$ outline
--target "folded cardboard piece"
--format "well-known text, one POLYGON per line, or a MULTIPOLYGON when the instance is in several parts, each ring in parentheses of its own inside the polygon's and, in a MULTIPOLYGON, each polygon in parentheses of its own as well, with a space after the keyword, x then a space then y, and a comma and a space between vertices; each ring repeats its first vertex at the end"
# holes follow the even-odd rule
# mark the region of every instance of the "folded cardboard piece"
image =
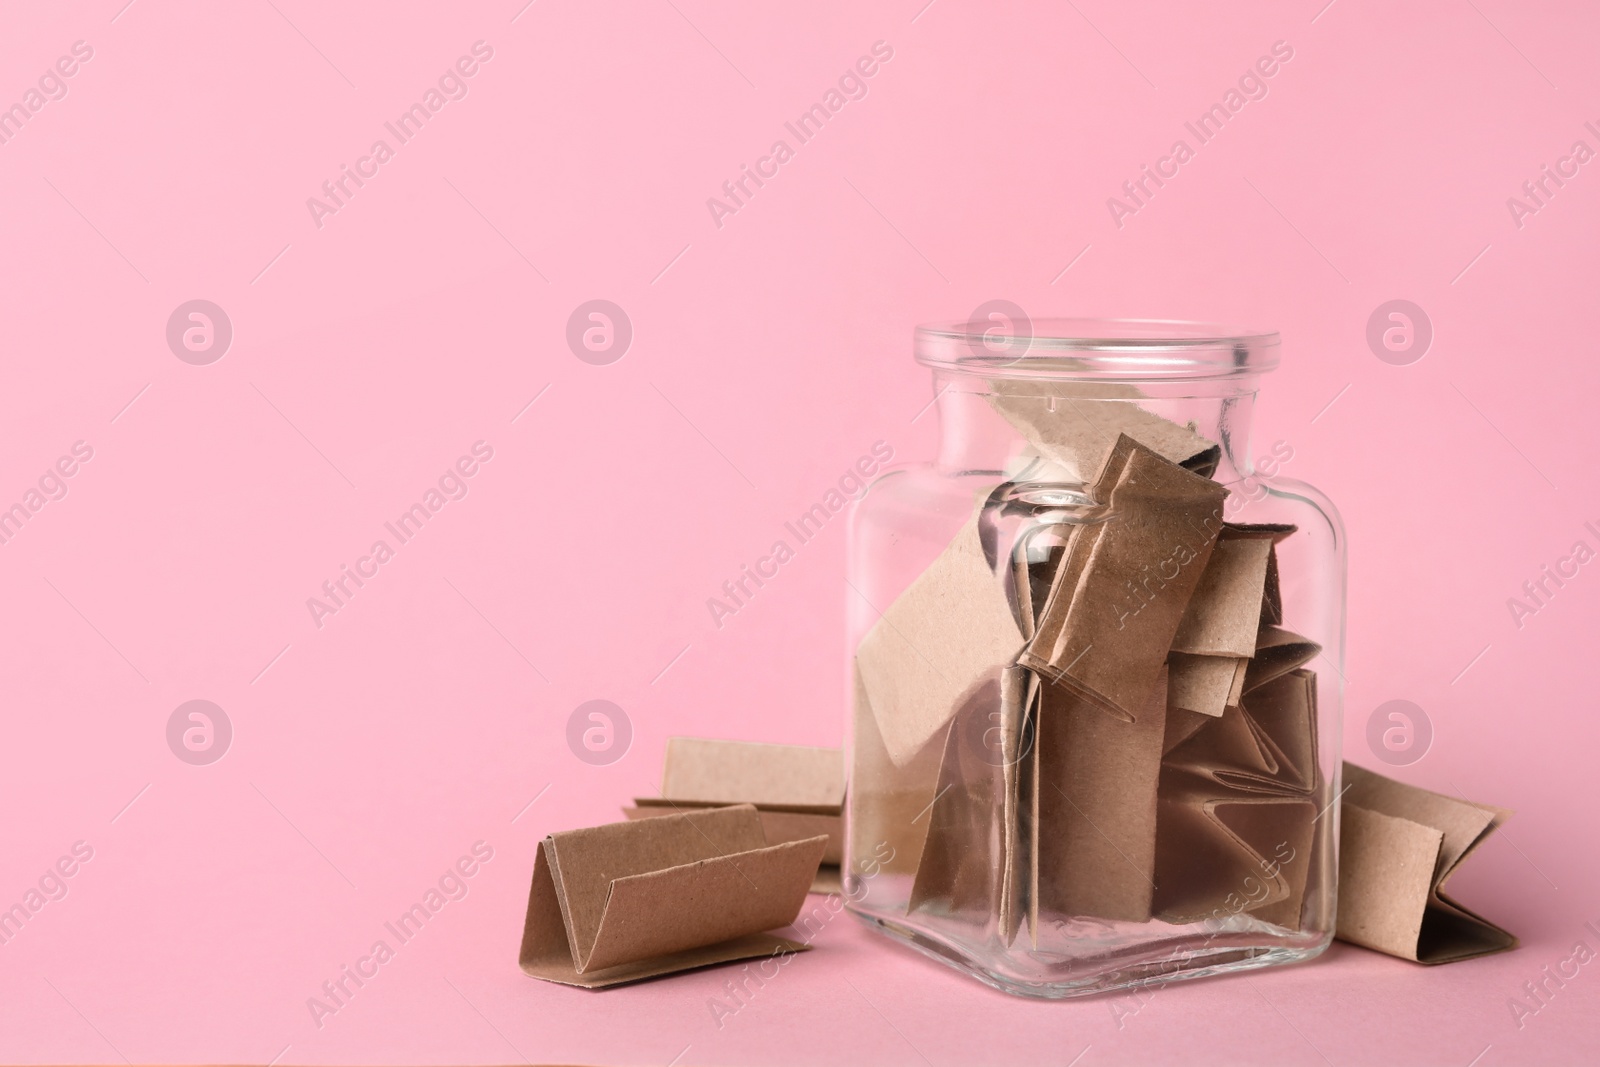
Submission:
POLYGON ((1312 883, 1315 829, 1322 810, 1318 802, 1322 790, 1317 751, 1316 679, 1310 671, 1296 670, 1253 692, 1172 745, 1162 760, 1157 844, 1155 913, 1165 921, 1185 924, 1244 913, 1289 929, 1300 929, 1307 890, 1312 883))
POLYGON ((1262 627, 1254 655, 1247 668, 1242 691, 1248 693, 1282 675, 1307 664, 1321 652, 1320 646, 1304 637, 1278 626, 1269 624, 1262 627))
POLYGON ((839 892, 843 842, 842 809, 845 789, 843 755, 840 749, 680 737, 668 739, 660 795, 635 798, 634 806, 622 809, 626 818, 633 820, 704 808, 748 804, 756 807, 765 839, 770 845, 822 836, 828 840, 813 887, 814 892, 839 892))
POLYGON ((1004 591, 984 554, 977 512, 963 524, 948 547, 894 600, 857 646, 856 665, 892 763, 903 767, 948 724, 956 709, 984 682, 997 680, 1000 670, 1011 665, 1023 640, 1004 591))
POLYGON ((1092 487, 1093 498, 1108 509, 1103 521, 1074 527, 1034 631, 1017 661, 1058 685, 1064 685, 1118 717, 1130 722, 1157 679, 1222 528, 1221 513, 1226 490, 1215 482, 1181 468, 1125 435, 1119 437, 1092 487))
POLYGON ((1018 766, 1026 743, 1025 718, 1030 697, 1028 672, 1014 668, 1004 673, 996 695, 981 690, 956 716, 948 730, 935 793, 928 816, 929 826, 909 899, 910 910, 933 906, 949 914, 961 914, 982 924, 992 914, 1007 944, 1015 936, 1022 909, 1022 847, 1018 766), (1003 831, 999 836, 990 832, 997 815, 1003 831))
POLYGON ((768 845, 756 809, 745 805, 693 811, 552 834, 537 849, 519 962, 529 976, 569 985, 598 988, 731 960, 806 950, 807 945, 763 932, 790 925, 798 915, 826 843, 825 837, 768 845))
POLYGON ((1168 661, 1173 674, 1163 746, 1154 912, 1174 924, 1222 919, 1243 913, 1290 930, 1302 928, 1309 887, 1316 885, 1316 842, 1324 789, 1317 753, 1317 676, 1302 667, 1321 651, 1317 644, 1284 628, 1275 547, 1296 531, 1293 526, 1226 524, 1176 635, 1168 661))
POLYGON ((1134 400, 1140 395, 1134 387, 1107 384, 1091 387, 1081 397, 1073 395, 1073 386, 1067 383, 997 380, 991 383, 990 405, 1016 429, 1033 450, 1056 467, 1055 480, 1086 483, 1102 468, 1120 436, 1126 435, 1171 462, 1209 478, 1220 459, 1220 446, 1197 433, 1193 425, 1180 425, 1140 407, 1134 400))
POLYGON ((938 782, 948 727, 901 766, 891 759, 858 666, 854 673, 852 772, 847 798, 856 866, 860 869, 876 861, 884 872, 895 875, 915 875, 929 831, 931 811, 938 792, 938 782))
POLYGON ((1195 655, 1173 650, 1167 660, 1171 676, 1169 698, 1172 707, 1207 717, 1220 717, 1227 706, 1236 705, 1241 697, 1249 660, 1242 657, 1195 655))
POLYGON ((1407 785, 1346 762, 1342 768, 1346 790, 1342 802, 1337 936, 1344 940, 1426 965, 1452 962, 1514 948, 1516 937, 1448 897, 1443 888, 1464 860, 1513 813, 1407 785))
POLYGON ((1265 602, 1268 569, 1274 546, 1272 535, 1259 533, 1256 528, 1225 523, 1174 637, 1168 661, 1174 678, 1170 698, 1173 706, 1217 718, 1225 707, 1239 703, 1249 661, 1256 653, 1258 633, 1265 602))
POLYGON ((875 836, 894 837, 901 870, 915 870, 907 908, 988 930, 1007 947, 1025 925, 1035 946, 1043 918, 1185 923, 1238 915, 1293 929, 1301 928, 1322 875, 1315 867, 1327 789, 1317 754, 1317 677, 1304 667, 1321 648, 1285 627, 1277 547, 1295 532, 1293 526, 1228 524, 1221 519, 1227 490, 1208 477, 1217 462, 1216 445, 1135 405, 1082 404, 1097 415, 1075 420, 1051 408, 1071 400, 1008 385, 991 400, 1059 479, 1091 470, 1090 508, 1042 526, 1005 521, 1009 483, 998 484, 944 553, 892 604, 858 649, 852 817, 871 820, 875 836))
POLYGON ((1034 765, 1036 806, 1033 823, 1037 831, 1029 912, 1030 930, 1036 934, 1040 913, 1141 922, 1150 920, 1155 881, 1159 776, 1167 694, 1166 673, 1161 671, 1130 720, 1114 717, 1063 687, 1045 686, 1040 707, 1034 765))
POLYGON ((681 804, 752 804, 765 809, 822 814, 838 814, 844 795, 844 769, 841 749, 681 737, 671 738, 667 741, 661 790, 664 799, 681 804))

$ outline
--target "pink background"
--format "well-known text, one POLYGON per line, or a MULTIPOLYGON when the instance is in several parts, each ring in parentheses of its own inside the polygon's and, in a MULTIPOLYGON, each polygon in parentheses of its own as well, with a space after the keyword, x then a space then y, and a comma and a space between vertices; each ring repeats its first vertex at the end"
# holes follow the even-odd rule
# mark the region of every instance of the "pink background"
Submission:
POLYGON ((1519 1028, 1507 1002, 1600 926, 1600 870, 1594 847, 1600 564, 1588 565, 1519 629, 1505 602, 1600 522, 1592 321, 1600 163, 1589 163, 1519 228, 1505 202, 1600 123, 1596 17, 1576 4, 1459 0, 1190 4, 902 2, 771 7, 679 0, 330 6, 297 1, 79 0, 8 7, 0 33, 0 105, 18 101, 80 39, 94 54, 1 148, 0 505, 10 507, 80 439, 94 455, 0 550, 5 649, 0 904, 16 902, 80 839, 94 855, 0 952, 0 1055, 7 1061, 793 1063, 1514 1063, 1594 1058, 1600 965, 1586 966, 1519 1028), (729 974, 715 970, 595 995, 525 979, 513 962, 534 846, 545 832, 615 819, 619 802, 651 788, 673 733, 830 744, 841 741, 842 517, 718 629, 705 603, 879 439, 904 460, 928 456, 937 430, 909 330, 998 297, 1046 313, 1221 318, 1281 329, 1285 365, 1264 384, 1254 451, 1293 446, 1284 474, 1318 483, 1343 509, 1351 548, 1346 751, 1371 767, 1366 718, 1385 700, 1414 700, 1434 725, 1432 749, 1396 776, 1519 810, 1453 884, 1460 898, 1523 936, 1518 952, 1430 970, 1340 944, 1313 965, 1167 988, 1146 999, 1037 1004, 1006 998, 836 920, 806 956, 719 1029, 707 1006, 729 974), (495 858, 320 1029, 305 1004, 480 839, 495 858), (479 439, 495 451, 467 486, 319 629, 305 605, 479 439), (1281 39, 1294 57, 1120 229, 1105 203, 1281 39), (320 229, 306 205, 454 63, 481 39, 494 57, 320 229), (574 307, 600 297, 624 307, 635 332, 623 359, 600 367, 576 359, 563 337, 574 307), (565 742, 568 715, 591 698, 615 701, 632 721, 632 748, 606 767, 582 763, 565 742), (1395 297, 1425 308, 1436 337, 1420 362, 1393 367, 1366 346, 1368 315, 1395 297), (193 298, 220 304, 235 330, 224 358, 203 367, 178 360, 164 338, 172 310, 193 298), (223 760, 192 767, 167 748, 167 718, 192 698, 220 704, 235 730, 223 760), (894 54, 809 144, 783 130, 880 39, 894 54), (714 223, 705 201, 783 137, 796 153, 736 214, 714 223))

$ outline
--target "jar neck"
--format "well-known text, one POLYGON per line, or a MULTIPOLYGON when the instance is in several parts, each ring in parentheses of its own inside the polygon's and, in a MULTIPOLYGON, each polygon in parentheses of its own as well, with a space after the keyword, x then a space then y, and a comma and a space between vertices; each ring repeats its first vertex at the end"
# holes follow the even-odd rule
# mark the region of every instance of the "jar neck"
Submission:
MULTIPOLYGON (((970 374, 937 370, 933 377, 941 428, 938 466, 949 471, 1007 473, 1016 469, 1019 455, 1031 453, 1026 430, 1002 411, 1058 427, 1061 432, 1079 439, 1104 437, 1109 447, 1117 428, 1136 418, 1150 422, 1130 407, 1192 429, 1194 433, 1221 448, 1215 480, 1226 485, 1250 476, 1251 417, 1258 384, 1255 376, 1131 384, 1059 379, 992 380, 970 374)), ((1096 471, 1081 471, 1081 481, 1089 482, 1096 471)))

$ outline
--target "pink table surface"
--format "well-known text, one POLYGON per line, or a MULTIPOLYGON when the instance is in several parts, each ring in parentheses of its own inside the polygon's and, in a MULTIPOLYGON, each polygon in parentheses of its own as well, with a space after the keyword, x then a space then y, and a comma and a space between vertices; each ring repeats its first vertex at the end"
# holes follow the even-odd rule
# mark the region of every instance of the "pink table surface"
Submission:
POLYGON ((0 549, 4 763, 0 786, 0 904, 47 898, 0 947, 0 1057, 9 1062, 504 1063, 1574 1063, 1600 1059, 1600 965, 1585 965, 1521 1017, 1509 1005, 1582 944, 1600 951, 1595 809, 1600 572, 1572 547, 1600 548, 1593 312, 1600 187, 1599 19, 1587 5, 1468 0, 1191 4, 900 2, 778 6, 681 1, 319 5, 300 0, 75 0, 0 13, 0 152, 0 507, 23 506, 0 549), (1351 549, 1346 752, 1374 767, 1367 720, 1387 700, 1412 700, 1433 730, 1396 776, 1519 810, 1456 880, 1457 895, 1524 938, 1514 953, 1430 970, 1343 945, 1312 965, 1163 989, 1147 1000, 1040 1004, 1004 998, 838 919, 804 957, 719 1028, 709 1006, 728 974, 717 970, 595 995, 527 980, 513 963, 534 846, 544 832, 613 819, 620 801, 650 788, 674 733, 832 745, 842 732, 843 517, 834 520, 733 616, 714 622, 706 605, 878 441, 905 460, 929 456, 937 430, 909 329, 995 299, 1046 313, 1214 318, 1280 328, 1286 357, 1261 394, 1254 452, 1293 451, 1282 473, 1321 485, 1343 508, 1351 549), (494 856, 333 1015, 306 1006, 479 840, 494 856), (168 746, 168 720, 187 700, 213 701, 232 727, 223 759, 191 765, 168 746), (624 308, 633 338, 587 363, 566 343, 568 317, 597 298, 624 308), (574 708, 599 698, 621 707, 632 735, 591 766, 566 741, 574 708), (493 456, 406 542, 385 531, 480 440, 493 456), (1421 307, 1433 341, 1396 354, 1367 344, 1368 318, 1396 298, 1421 307), (233 338, 197 337, 169 346, 167 321, 193 299, 221 308, 233 338), (1237 111, 1203 144, 1185 127, 1242 84, 1237 111), (1147 163, 1170 175, 1132 210, 1107 206, 1147 163), (346 565, 368 571, 333 613, 307 607, 346 565), (748 165, 769 175, 731 212, 706 205, 748 165), (1508 605, 1548 564, 1569 577, 1522 613, 1508 605), (837 88, 837 109, 803 142, 786 128, 837 88), (79 842, 93 857, 59 882, 45 876, 79 842), (427 121, 402 140, 386 128, 420 101, 427 121), (1281 42, 1271 78, 1240 80, 1281 42), (361 562, 380 538, 393 558, 361 562))

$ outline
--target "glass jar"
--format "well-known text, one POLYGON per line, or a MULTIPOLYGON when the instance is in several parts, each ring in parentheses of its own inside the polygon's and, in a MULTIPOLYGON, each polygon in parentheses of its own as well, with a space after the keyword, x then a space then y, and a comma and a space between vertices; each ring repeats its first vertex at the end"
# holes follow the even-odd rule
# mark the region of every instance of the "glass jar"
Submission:
POLYGON ((1334 506, 1313 488, 1278 474, 1294 450, 1281 441, 1252 461, 1249 424, 1259 376, 1276 365, 1279 335, 1184 322, 1051 320, 996 338, 990 322, 924 326, 916 331, 916 359, 932 369, 942 437, 937 461, 882 473, 854 507, 850 534, 848 656, 851 713, 844 897, 869 925, 1004 991, 1039 997, 1064 997, 1309 959, 1326 949, 1334 928, 1345 574, 1344 535, 1334 506))

